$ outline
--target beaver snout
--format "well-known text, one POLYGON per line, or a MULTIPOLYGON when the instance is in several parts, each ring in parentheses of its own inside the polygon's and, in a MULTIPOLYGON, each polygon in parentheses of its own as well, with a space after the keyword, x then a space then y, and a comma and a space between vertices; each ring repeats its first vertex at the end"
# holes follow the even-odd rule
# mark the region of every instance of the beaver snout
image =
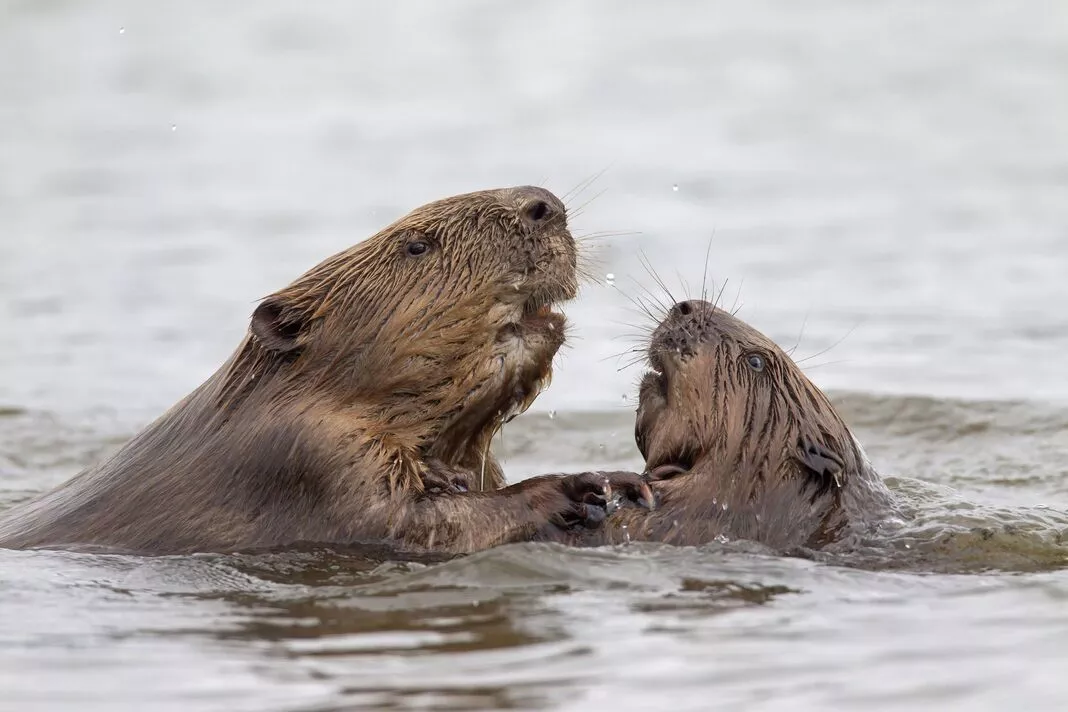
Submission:
POLYGON ((674 304, 670 309, 667 316, 655 330, 650 341, 650 363, 658 371, 663 371, 667 360, 684 361, 692 357, 702 344, 711 340, 719 334, 714 321, 718 311, 712 303, 701 300, 686 300, 674 304))

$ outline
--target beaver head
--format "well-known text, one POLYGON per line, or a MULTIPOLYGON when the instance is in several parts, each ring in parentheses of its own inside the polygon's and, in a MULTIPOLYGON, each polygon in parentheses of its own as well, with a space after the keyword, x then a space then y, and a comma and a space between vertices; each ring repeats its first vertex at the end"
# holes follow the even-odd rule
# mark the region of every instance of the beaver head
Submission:
POLYGON ((234 406, 253 398, 279 405, 299 400, 301 409, 330 413, 330 427, 350 432, 350 439, 365 442, 390 469, 390 484, 419 487, 418 476, 429 459, 460 468, 487 468, 486 489, 504 483, 495 461, 484 462, 490 439, 504 420, 526 409, 551 377, 551 361, 564 340, 565 318, 553 308, 576 294, 576 249, 563 203, 549 191, 535 187, 517 187, 459 195, 423 205, 364 241, 322 262, 285 288, 265 298, 252 315, 249 338, 230 365, 220 399, 234 406))
POLYGON ((676 303, 652 334, 648 351, 649 370, 642 379, 635 438, 654 479, 692 479, 692 492, 700 491, 726 504, 747 506, 790 483, 790 498, 805 492, 812 504, 827 495, 835 499, 863 464, 863 456, 849 430, 823 392, 814 385, 784 351, 762 333, 707 301, 692 300, 676 303))

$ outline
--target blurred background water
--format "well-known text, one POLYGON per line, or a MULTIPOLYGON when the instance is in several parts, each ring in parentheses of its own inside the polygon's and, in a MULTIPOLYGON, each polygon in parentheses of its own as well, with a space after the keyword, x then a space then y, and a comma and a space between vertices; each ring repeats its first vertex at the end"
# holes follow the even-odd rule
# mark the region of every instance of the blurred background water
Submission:
POLYGON ((559 358, 552 388, 497 443, 510 479, 552 470, 641 465, 631 436, 637 366, 628 352, 650 324, 628 300, 657 287, 641 263, 643 255, 675 294, 698 291, 710 245, 708 278, 743 317, 803 358, 809 377, 831 393, 911 513, 909 532, 859 560, 814 562, 772 557, 739 543, 693 550, 642 546, 589 552, 520 545, 436 565, 371 562, 343 552, 312 551, 265 557, 132 558, 0 551, 0 709, 321 710, 375 708, 797 709, 1059 709, 1067 692, 1068 379, 1062 375, 1068 322, 1068 9, 1060 2, 619 2, 181 2, 0 0, 0 507, 63 481, 113 448, 213 372, 239 342, 256 300, 425 201, 469 190, 535 182, 569 198, 596 280, 568 308, 575 337, 559 358))

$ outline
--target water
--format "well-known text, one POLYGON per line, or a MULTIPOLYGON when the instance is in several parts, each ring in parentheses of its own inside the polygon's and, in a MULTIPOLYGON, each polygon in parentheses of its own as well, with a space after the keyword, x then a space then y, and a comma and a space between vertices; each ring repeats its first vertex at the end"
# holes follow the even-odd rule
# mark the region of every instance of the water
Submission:
POLYGON ((340 551, 147 559, 65 553, 0 552, 0 709, 325 710, 360 708, 751 709, 1060 709, 1067 691, 1068 565, 1068 316, 1068 14, 1058 2, 814 3, 378 3, 165 3, 2 0, 0 21, 0 507, 63 481, 110 450, 214 371, 239 340, 256 299, 420 203, 449 193, 534 182, 563 194, 597 177, 570 200, 594 278, 569 310, 575 337, 559 359, 553 386, 496 444, 511 480, 546 471, 639 466, 630 434, 639 367, 629 353, 652 324, 628 300, 658 287, 642 265, 643 255, 675 294, 699 292, 710 242, 708 282, 752 324, 791 347, 817 383, 830 391, 909 513, 904 530, 880 545, 839 559, 783 559, 733 540, 693 550, 641 545, 590 551, 515 545, 450 562, 383 562, 340 551))

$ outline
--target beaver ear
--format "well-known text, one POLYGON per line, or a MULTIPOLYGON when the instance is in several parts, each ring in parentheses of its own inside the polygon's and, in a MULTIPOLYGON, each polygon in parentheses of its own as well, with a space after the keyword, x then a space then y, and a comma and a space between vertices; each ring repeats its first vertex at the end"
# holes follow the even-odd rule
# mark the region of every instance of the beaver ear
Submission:
POLYGON ((800 452, 799 461, 808 474, 817 479, 823 489, 829 489, 832 482, 838 487, 842 487, 841 476, 844 469, 844 461, 839 455, 817 442, 803 438, 798 441, 800 452))
POLYGON ((278 352, 291 352, 299 346, 298 339, 304 327, 303 321, 299 319, 294 319, 292 314, 287 312, 285 303, 277 297, 269 297, 258 305, 253 313, 250 326, 250 330, 260 343, 267 349, 278 352))

